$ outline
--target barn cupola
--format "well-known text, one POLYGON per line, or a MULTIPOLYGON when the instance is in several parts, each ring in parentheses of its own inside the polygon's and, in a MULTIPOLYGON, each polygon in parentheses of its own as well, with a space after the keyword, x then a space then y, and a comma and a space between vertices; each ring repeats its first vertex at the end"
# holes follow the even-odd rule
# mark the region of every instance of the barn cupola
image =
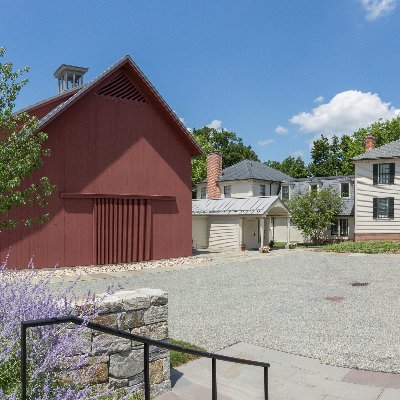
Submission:
POLYGON ((72 89, 83 85, 83 78, 84 74, 88 71, 88 68, 74 66, 63 64, 54 72, 54 77, 58 78, 58 92, 60 93, 64 91, 72 89))

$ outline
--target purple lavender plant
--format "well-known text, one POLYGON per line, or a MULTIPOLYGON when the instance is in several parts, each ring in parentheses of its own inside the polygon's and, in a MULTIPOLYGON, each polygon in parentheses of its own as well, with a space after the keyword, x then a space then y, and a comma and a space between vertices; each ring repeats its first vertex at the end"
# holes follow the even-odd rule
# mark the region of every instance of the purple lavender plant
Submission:
MULTIPOLYGON (((67 287, 52 288, 49 279, 40 276, 30 263, 30 270, 21 272, 7 269, 7 260, 0 264, 0 399, 18 400, 20 396, 21 375, 20 370, 20 321, 72 315, 78 315, 89 322, 97 316, 96 305, 93 294, 88 292, 83 298, 78 299, 72 295, 76 282, 67 287)), ((43 400, 75 400, 108 398, 114 398, 110 389, 100 394, 95 392, 94 387, 81 382, 66 382, 59 378, 67 360, 73 360, 72 371, 77 371, 83 366, 87 364, 89 353, 78 354, 80 349, 84 346, 83 339, 87 330, 86 326, 78 326, 73 329, 67 324, 46 327, 34 328, 28 330, 28 343, 29 393, 30 399, 43 400)))

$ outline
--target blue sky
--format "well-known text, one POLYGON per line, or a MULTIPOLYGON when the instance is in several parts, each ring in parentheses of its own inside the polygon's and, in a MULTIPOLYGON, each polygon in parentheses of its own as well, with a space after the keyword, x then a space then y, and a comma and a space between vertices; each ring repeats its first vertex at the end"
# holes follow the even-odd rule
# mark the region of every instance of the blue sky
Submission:
POLYGON ((400 8, 395 0, 340 0, 330 1, 308 0, 230 0, 198 1, 184 0, 102 1, 44 1, 0 0, 2 19, 0 26, 0 45, 7 48, 6 58, 19 67, 30 65, 29 84, 18 99, 16 107, 20 108, 57 93, 57 85, 53 73, 61 63, 90 67, 86 81, 94 77, 124 55, 129 53, 166 100, 189 128, 209 125, 234 131, 253 147, 262 161, 270 159, 280 160, 289 155, 303 154, 305 159, 309 158, 310 140, 322 133, 329 135, 349 133, 380 118, 391 118, 398 114, 400 106, 400 8))

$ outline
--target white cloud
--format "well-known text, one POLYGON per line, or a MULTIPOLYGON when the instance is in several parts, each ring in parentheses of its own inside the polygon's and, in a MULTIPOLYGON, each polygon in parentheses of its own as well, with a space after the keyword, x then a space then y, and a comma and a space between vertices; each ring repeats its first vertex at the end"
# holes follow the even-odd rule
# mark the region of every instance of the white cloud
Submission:
POLYGON ((293 116, 290 120, 291 123, 297 125, 301 131, 308 133, 331 135, 334 134, 339 135, 350 134, 362 127, 365 127, 381 119, 390 119, 394 118, 400 114, 400 110, 395 108, 389 103, 383 102, 378 95, 370 92, 366 93, 354 90, 348 90, 340 93, 334 96, 328 103, 322 104, 308 112, 302 112, 293 116))
POLYGON ((284 135, 284 134, 288 133, 288 129, 280 125, 279 125, 275 128, 275 132, 280 135, 284 135))
POLYGON ((382 16, 390 14, 397 6, 397 0, 358 0, 367 12, 366 18, 371 21, 372 21, 382 16))
POLYGON ((324 99, 324 96, 320 96, 316 98, 313 100, 315 103, 322 103, 324 99))
POLYGON ((266 139, 264 140, 260 140, 259 143, 260 146, 264 146, 274 143, 274 140, 272 139, 266 139))
POLYGON ((221 129, 222 123, 222 121, 220 120, 213 120, 208 124, 206 125, 207 127, 215 129, 221 129))

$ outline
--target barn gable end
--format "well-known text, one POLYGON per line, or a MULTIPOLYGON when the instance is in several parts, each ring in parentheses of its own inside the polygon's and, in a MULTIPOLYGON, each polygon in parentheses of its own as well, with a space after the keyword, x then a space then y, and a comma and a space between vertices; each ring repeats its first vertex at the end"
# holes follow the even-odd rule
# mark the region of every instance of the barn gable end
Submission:
MULTIPOLYGON (((187 256, 191 254, 191 157, 200 151, 186 130, 155 90, 139 73, 129 57, 122 60, 109 70, 68 97, 40 120, 40 128, 49 135, 46 145, 52 151, 50 156, 35 177, 48 176, 57 186, 57 192, 50 198, 48 209, 52 217, 46 224, 30 229, 22 226, 0 234, 0 249, 3 259, 10 248, 10 267, 25 268, 30 257, 34 255, 36 267, 87 265, 99 263, 114 263, 187 256)), ((17 210, 18 216, 36 214, 42 210, 17 210)))

